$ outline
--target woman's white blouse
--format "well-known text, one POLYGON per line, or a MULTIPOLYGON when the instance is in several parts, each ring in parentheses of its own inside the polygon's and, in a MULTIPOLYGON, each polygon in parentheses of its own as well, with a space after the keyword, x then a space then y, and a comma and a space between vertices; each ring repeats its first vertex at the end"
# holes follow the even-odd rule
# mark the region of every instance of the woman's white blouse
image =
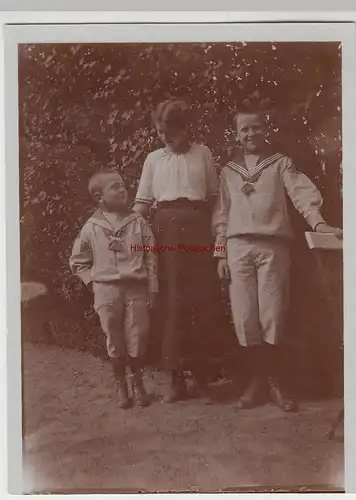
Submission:
POLYGON ((203 145, 194 143, 186 154, 178 154, 170 153, 163 149, 156 150, 148 155, 144 164, 136 198, 136 203, 146 203, 150 204, 154 202, 171 201, 181 198, 186 198, 192 201, 202 200, 206 200, 208 196, 216 195, 218 191, 218 179, 213 159, 212 154, 209 148, 203 145))

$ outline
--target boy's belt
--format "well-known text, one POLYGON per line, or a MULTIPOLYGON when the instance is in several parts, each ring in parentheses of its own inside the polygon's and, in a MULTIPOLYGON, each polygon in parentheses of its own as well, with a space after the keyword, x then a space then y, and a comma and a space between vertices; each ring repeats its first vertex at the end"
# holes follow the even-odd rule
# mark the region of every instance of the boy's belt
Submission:
POLYGON ((178 198, 178 199, 170 201, 166 201, 160 202, 157 204, 157 208, 162 209, 170 209, 175 208, 179 209, 184 208, 203 208, 207 206, 207 202, 206 201, 194 200, 190 200, 186 198, 178 198))

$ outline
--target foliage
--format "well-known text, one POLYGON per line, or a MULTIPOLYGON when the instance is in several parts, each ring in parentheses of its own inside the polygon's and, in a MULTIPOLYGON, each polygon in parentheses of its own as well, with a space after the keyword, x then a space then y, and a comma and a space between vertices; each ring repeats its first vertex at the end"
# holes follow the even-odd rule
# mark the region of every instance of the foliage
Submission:
POLYGON ((271 140, 284 152, 293 157, 299 169, 309 175, 323 191, 325 198, 325 212, 331 223, 341 224, 341 69, 340 46, 335 43, 201 43, 197 44, 49 44, 21 45, 19 52, 19 105, 21 204, 22 215, 21 238, 22 272, 24 278, 44 281, 57 295, 76 304, 89 305, 88 296, 78 288, 78 281, 70 275, 68 260, 75 235, 94 208, 86 187, 89 176, 98 169, 110 166, 120 170, 133 200, 145 155, 159 146, 150 119, 150 110, 159 102, 172 96, 187 99, 195 113, 192 128, 197 139, 207 144, 213 151, 218 169, 224 164, 234 143, 231 122, 232 111, 245 99, 259 100, 268 111, 271 122, 271 140))

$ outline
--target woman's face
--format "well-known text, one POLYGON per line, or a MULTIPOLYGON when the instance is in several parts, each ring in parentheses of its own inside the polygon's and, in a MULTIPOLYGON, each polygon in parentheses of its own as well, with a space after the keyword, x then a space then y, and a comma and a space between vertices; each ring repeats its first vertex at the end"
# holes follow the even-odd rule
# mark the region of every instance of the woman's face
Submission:
POLYGON ((170 127, 162 125, 163 124, 156 123, 156 128, 159 139, 163 142, 166 148, 174 152, 179 152, 184 144, 186 143, 186 130, 184 129, 174 127, 170 127))

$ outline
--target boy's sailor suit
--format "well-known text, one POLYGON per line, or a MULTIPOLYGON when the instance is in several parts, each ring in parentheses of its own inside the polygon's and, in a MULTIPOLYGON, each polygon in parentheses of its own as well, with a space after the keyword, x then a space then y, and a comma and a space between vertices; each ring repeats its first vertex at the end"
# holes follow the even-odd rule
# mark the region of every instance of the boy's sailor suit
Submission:
POLYGON ((113 227, 99 208, 84 225, 74 244, 70 264, 73 273, 79 277, 85 284, 93 281, 94 301, 94 306, 100 318, 102 329, 106 335, 108 356, 112 358, 119 358, 128 355, 133 358, 142 356, 145 352, 149 325, 148 304, 148 291, 158 292, 157 263, 157 257, 153 251, 144 251, 144 247, 154 247, 154 237, 145 220, 137 212, 130 212, 113 227))
POLYGON ((214 253, 216 257, 227 258, 231 276, 230 291, 231 306, 236 333, 241 346, 259 345, 264 341, 273 345, 279 343, 284 332, 289 293, 290 243, 294 237, 288 212, 287 196, 313 229, 325 220, 321 215, 322 197, 319 191, 309 178, 297 171, 289 157, 268 150, 258 158, 256 167, 247 169, 243 152, 237 152, 222 170, 220 178, 220 189, 213 217, 213 230, 216 237, 216 245, 227 247, 214 253))

